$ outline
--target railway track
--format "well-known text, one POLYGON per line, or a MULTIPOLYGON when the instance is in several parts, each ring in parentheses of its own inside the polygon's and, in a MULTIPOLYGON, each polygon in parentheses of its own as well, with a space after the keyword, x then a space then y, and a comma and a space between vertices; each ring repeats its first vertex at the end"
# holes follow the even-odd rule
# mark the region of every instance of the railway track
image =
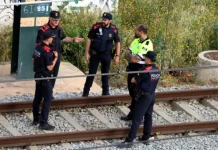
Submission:
MULTIPOLYGON (((123 138, 128 132, 129 128, 124 126, 119 128, 108 120, 103 114, 95 108, 96 106, 107 105, 114 105, 121 113, 126 114, 127 112, 127 108, 124 104, 130 102, 130 97, 127 95, 122 95, 118 96, 111 96, 97 97, 79 98, 59 100, 54 100, 52 104, 52 108, 57 110, 60 116, 72 126, 73 131, 61 132, 49 132, 43 131, 33 135, 23 135, 11 122, 11 120, 7 120, 7 113, 16 112, 21 112, 25 115, 31 120, 31 113, 27 112, 31 110, 32 104, 31 102, 0 103, 0 111, 2 114, 0 118, 1 125, 5 128, 10 132, 11 136, 5 137, 0 137, 0 147, 25 146, 38 144, 61 143, 65 143, 71 141, 81 141, 103 139, 123 138), (86 107, 87 111, 99 120, 105 126, 100 129, 91 129, 87 130, 71 116, 73 114, 66 111, 74 107, 86 107)), ((152 129, 152 134, 154 135, 174 133, 179 133, 205 131, 216 131, 218 127, 218 121, 213 121, 205 119, 202 115, 198 114, 192 110, 188 108, 187 104, 183 103, 179 103, 179 100, 201 99, 200 102, 205 105, 211 107, 211 109, 218 110, 218 102, 213 100, 211 101, 204 99, 218 96, 218 89, 214 89, 194 90, 184 91, 162 92, 158 92, 157 95, 156 102, 169 102, 176 109, 185 111, 188 115, 193 115, 196 121, 194 122, 179 123, 173 119, 163 110, 159 108, 159 105, 155 105, 154 109, 155 113, 161 116, 168 124, 155 124, 152 129)), ((142 127, 140 127, 138 136, 142 134, 142 127)))

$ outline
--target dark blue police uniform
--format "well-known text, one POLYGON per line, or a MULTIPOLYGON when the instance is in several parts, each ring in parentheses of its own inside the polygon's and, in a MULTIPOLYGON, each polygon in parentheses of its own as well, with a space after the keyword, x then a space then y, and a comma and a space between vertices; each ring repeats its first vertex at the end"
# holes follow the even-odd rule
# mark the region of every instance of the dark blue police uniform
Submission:
MULTIPOLYGON (((40 27, 40 29, 38 31, 36 42, 38 46, 41 42, 42 44, 42 37, 43 33, 48 32, 53 32, 54 36, 55 34, 55 38, 54 38, 51 46, 50 46, 52 51, 57 51, 58 53, 58 59, 54 68, 52 72, 53 77, 57 77, 59 69, 61 58, 61 52, 62 48, 61 45, 61 41, 66 38, 66 36, 63 31, 61 26, 59 25, 54 28, 51 27, 49 23, 46 24, 40 27)), ((52 11, 50 14, 50 17, 55 18, 60 18, 60 12, 56 11, 52 11)), ((56 80, 54 79, 50 80, 52 81, 52 86, 54 87, 56 80)))
MULTIPOLYGON (((112 57, 112 54, 113 42, 117 43, 121 41, 120 40, 118 34, 118 30, 115 25, 111 24, 108 28, 102 26, 102 23, 98 23, 94 24, 87 37, 91 39, 90 54, 89 70, 89 74, 96 74, 99 63, 100 61, 101 63, 101 73, 109 73, 110 65, 112 57)), ((86 78, 85 86, 84 87, 83 96, 88 96, 88 94, 93 83, 94 77, 95 76, 91 76, 86 78)), ((109 84, 108 82, 109 76, 105 75, 107 76, 102 76, 102 95, 108 95, 109 93, 109 84)))
MULTIPOLYGON (((129 107, 130 111, 128 115, 125 117, 121 117, 121 120, 131 120, 132 118, 132 114, 133 116, 132 112, 134 111, 135 99, 134 101, 136 92, 135 85, 136 84, 131 83, 132 78, 138 74, 136 73, 132 73, 134 74, 128 74, 127 79, 127 85, 129 93, 129 94, 131 97, 132 98, 131 103, 129 107)), ((142 71, 141 69, 146 66, 145 65, 145 64, 129 63, 129 65, 127 67, 126 71, 142 71)))
MULTIPOLYGON (((40 126, 42 126, 48 124, 48 119, 50 107, 52 100, 52 90, 53 88, 51 80, 45 80, 47 79, 43 80, 36 80, 35 99, 34 97, 33 106, 33 117, 34 119, 33 124, 38 124, 40 120, 40 126), (42 98, 44 98, 43 107, 42 105, 41 116, 39 112, 40 110, 40 104, 42 100, 42 98)), ((34 71, 35 73, 34 78, 42 78, 51 77, 51 71, 48 70, 47 67, 48 66, 52 65, 53 61, 53 53, 50 47, 44 43, 42 42, 41 44, 36 46, 33 56, 34 64, 34 71)))
MULTIPOLYGON (((134 110, 135 100, 134 102, 135 92, 135 86, 132 82, 131 84, 131 79, 138 74, 134 73, 132 74, 128 74, 127 79, 127 85, 129 93, 129 94, 132 98, 131 105, 129 107, 130 111, 128 115, 125 117, 121 117, 121 120, 131 120, 132 118, 132 113, 134 110)), ((127 73, 129 71, 141 71, 142 68, 146 66, 145 64, 135 63, 128 63, 128 65, 126 69, 127 73)), ((150 44, 151 43, 149 38, 147 38, 143 41, 138 43, 142 43, 146 42, 145 44, 146 46, 150 44)), ((144 61, 144 59, 141 59, 141 61, 144 61)), ((152 50, 150 49, 149 49, 147 50, 152 50)))
MULTIPOLYGON (((150 135, 151 135, 152 121, 152 116, 153 108, 155 100, 155 90, 159 80, 160 76, 160 72, 153 72, 151 73, 141 73, 138 75, 134 77, 137 83, 135 99, 135 104, 133 114, 131 130, 129 134, 127 139, 130 141, 132 141, 135 137, 138 129, 142 121, 144 115, 144 124, 143 137, 145 140, 149 139, 150 135)), ((147 71, 152 70, 159 70, 159 68, 157 68, 155 64, 150 64, 145 67, 146 72, 147 71)))
MULTIPOLYGON (((131 129, 128 135, 123 143, 123 145, 118 146, 121 147, 128 147, 132 145, 124 145, 131 143, 135 138, 139 127, 142 121, 142 120, 144 116, 144 123, 143 136, 138 140, 143 141, 145 141, 149 139, 151 134, 152 126, 152 118, 153 108, 155 101, 155 90, 157 86, 160 76, 160 71, 156 71, 158 72, 153 72, 141 73, 137 75, 134 77, 137 83, 136 86, 135 102, 134 106, 134 110, 133 112, 131 129)), ((154 64, 147 64, 144 69, 145 71, 154 70, 159 70, 159 68, 154 64)), ((154 52, 149 52, 144 56, 151 54, 153 55, 154 52)))

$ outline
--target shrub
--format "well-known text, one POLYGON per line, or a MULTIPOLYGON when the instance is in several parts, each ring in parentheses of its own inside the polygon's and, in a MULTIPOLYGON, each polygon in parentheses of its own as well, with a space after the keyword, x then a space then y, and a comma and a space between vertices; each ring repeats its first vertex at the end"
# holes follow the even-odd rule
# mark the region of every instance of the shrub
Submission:
POLYGON ((95 13, 90 13, 86 14, 82 12, 76 12, 68 13, 64 12, 66 13, 62 13, 62 17, 61 24, 67 36, 74 37, 79 36, 85 38, 85 40, 84 42, 79 44, 73 43, 63 43, 63 58, 68 61, 69 61, 84 71, 87 70, 87 65, 84 59, 85 46, 88 32, 94 23, 98 20, 96 15, 93 14, 95 13))
POLYGON ((159 63, 164 67, 184 67, 191 66, 195 65, 196 61, 196 57, 199 52, 207 50, 213 47, 217 47, 218 36, 217 13, 218 2, 215 0, 206 0, 202 1, 198 0, 192 1, 187 0, 181 1, 171 0, 167 1, 151 0, 142 1, 138 0, 119 0, 119 15, 122 19, 122 29, 124 28, 128 31, 132 30, 136 25, 140 23, 144 23, 148 24, 149 30, 149 35, 154 43, 154 48, 161 58, 159 59, 159 63))
POLYGON ((12 44, 12 27, 10 26, 1 26, 0 29, 0 36, 1 34, 0 39, 1 42, 0 47, 0 62, 4 62, 9 61, 11 60, 11 56, 12 44))

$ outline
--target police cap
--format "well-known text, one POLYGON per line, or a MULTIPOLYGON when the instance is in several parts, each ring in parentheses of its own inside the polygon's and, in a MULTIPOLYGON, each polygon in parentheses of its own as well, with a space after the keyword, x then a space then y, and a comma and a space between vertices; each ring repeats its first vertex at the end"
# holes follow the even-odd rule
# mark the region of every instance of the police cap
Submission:
POLYGON ((101 18, 104 20, 112 20, 112 15, 110 13, 106 12, 104 12, 101 18))
POLYGON ((157 54, 156 53, 152 51, 149 51, 145 54, 142 55, 148 58, 152 61, 155 62, 156 60, 157 54))
POLYGON ((60 12, 58 11, 51 11, 50 13, 50 17, 51 17, 55 20, 60 20, 60 12))
POLYGON ((43 40, 46 40, 50 38, 54 38, 55 36, 55 34, 51 31, 45 31, 47 32, 43 32, 42 37, 43 40))

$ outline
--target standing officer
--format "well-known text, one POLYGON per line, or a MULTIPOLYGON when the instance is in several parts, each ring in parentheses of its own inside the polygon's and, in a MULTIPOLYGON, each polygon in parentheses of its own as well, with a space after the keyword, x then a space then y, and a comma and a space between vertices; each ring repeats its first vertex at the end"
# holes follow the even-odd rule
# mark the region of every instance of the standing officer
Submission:
MULTIPOLYGON (((146 144, 148 144, 148 139, 150 138, 152 127, 152 116, 153 108, 155 100, 155 92, 160 76, 160 71, 155 71, 157 72, 151 72, 141 73, 132 78, 131 82, 136 85, 136 93, 134 101, 135 101, 134 110, 133 112, 131 129, 128 135, 125 140, 119 147, 127 147, 132 146, 131 141, 132 143, 135 137, 136 137, 137 131, 139 127, 144 115, 144 123, 143 136, 139 138, 139 141, 146 141, 146 144)), ((145 63, 147 64, 145 68, 144 69, 145 71, 154 70, 159 70, 159 69, 154 63, 156 60, 156 53, 151 51, 150 51, 145 54, 143 54, 145 57, 145 63)))
MULTIPOLYGON (((145 54, 149 51, 153 51, 153 45, 150 39, 148 38, 147 33, 148 29, 146 25, 142 24, 140 24, 136 26, 135 31, 135 39, 131 44, 125 55, 126 59, 129 63, 127 67, 126 71, 138 71, 145 65, 144 58, 143 54, 145 54)), ((129 93, 132 98, 131 105, 129 106, 130 110, 129 114, 127 116, 123 117, 121 117, 121 120, 125 120, 126 121, 131 120, 134 107, 134 97, 135 93, 134 88, 135 90, 135 84, 133 84, 132 85, 131 80, 136 74, 128 74, 128 81, 127 79, 129 93)))
MULTIPOLYGON (((36 41, 37 45, 41 43, 42 41, 42 35, 44 32, 48 32, 52 31, 55 35, 56 36, 53 41, 51 47, 52 51, 57 51, 59 55, 58 54, 58 59, 56 64, 53 70, 53 77, 57 77, 59 69, 61 57, 61 41, 63 40, 65 42, 73 42, 78 43, 83 42, 84 39, 83 38, 75 37, 76 38, 67 37, 64 33, 60 25, 59 26, 60 20, 60 12, 56 11, 51 11, 50 13, 49 22, 46 24, 40 27, 40 29, 38 31, 37 39, 36 41)), ((52 85, 54 89, 55 81, 57 80, 53 79, 52 80, 52 85)))
MULTIPOLYGON (((110 68, 111 58, 112 56, 113 40, 116 44, 116 53, 114 58, 115 64, 119 64, 120 48, 120 40, 118 34, 118 30, 115 25, 111 24, 112 19, 112 15, 110 13, 104 12, 102 17, 102 21, 99 23, 94 24, 88 35, 88 39, 86 43, 85 59, 88 61, 90 58, 89 67, 89 74, 96 74, 99 63, 100 61, 101 63, 101 73, 108 73, 110 68)), ((90 76, 86 78, 86 80, 83 92, 83 97, 87 97, 89 94, 90 89, 93 83, 94 77, 95 76, 90 76)), ((102 79, 102 95, 110 95, 109 90, 108 76, 102 76, 101 81, 102 79)))
MULTIPOLYGON (((33 106, 33 116, 34 120, 33 121, 33 125, 38 125, 36 124, 40 123, 39 128, 45 130, 53 130, 55 127, 49 124, 48 123, 48 119, 50 106, 52 101, 52 90, 53 88, 51 80, 44 79, 46 80, 36 80, 35 99, 34 97, 33 106), (42 98, 44 98, 43 107, 42 105, 41 116, 39 113, 40 108, 40 104, 42 100, 42 98)), ((34 78, 42 78, 51 77, 52 72, 51 72, 55 65, 56 65, 58 58, 58 52, 54 51, 52 51, 49 45, 51 45, 53 40, 53 38, 56 36, 50 31, 42 33, 42 42, 41 44, 36 46, 33 56, 34 71, 35 73, 34 78)))

